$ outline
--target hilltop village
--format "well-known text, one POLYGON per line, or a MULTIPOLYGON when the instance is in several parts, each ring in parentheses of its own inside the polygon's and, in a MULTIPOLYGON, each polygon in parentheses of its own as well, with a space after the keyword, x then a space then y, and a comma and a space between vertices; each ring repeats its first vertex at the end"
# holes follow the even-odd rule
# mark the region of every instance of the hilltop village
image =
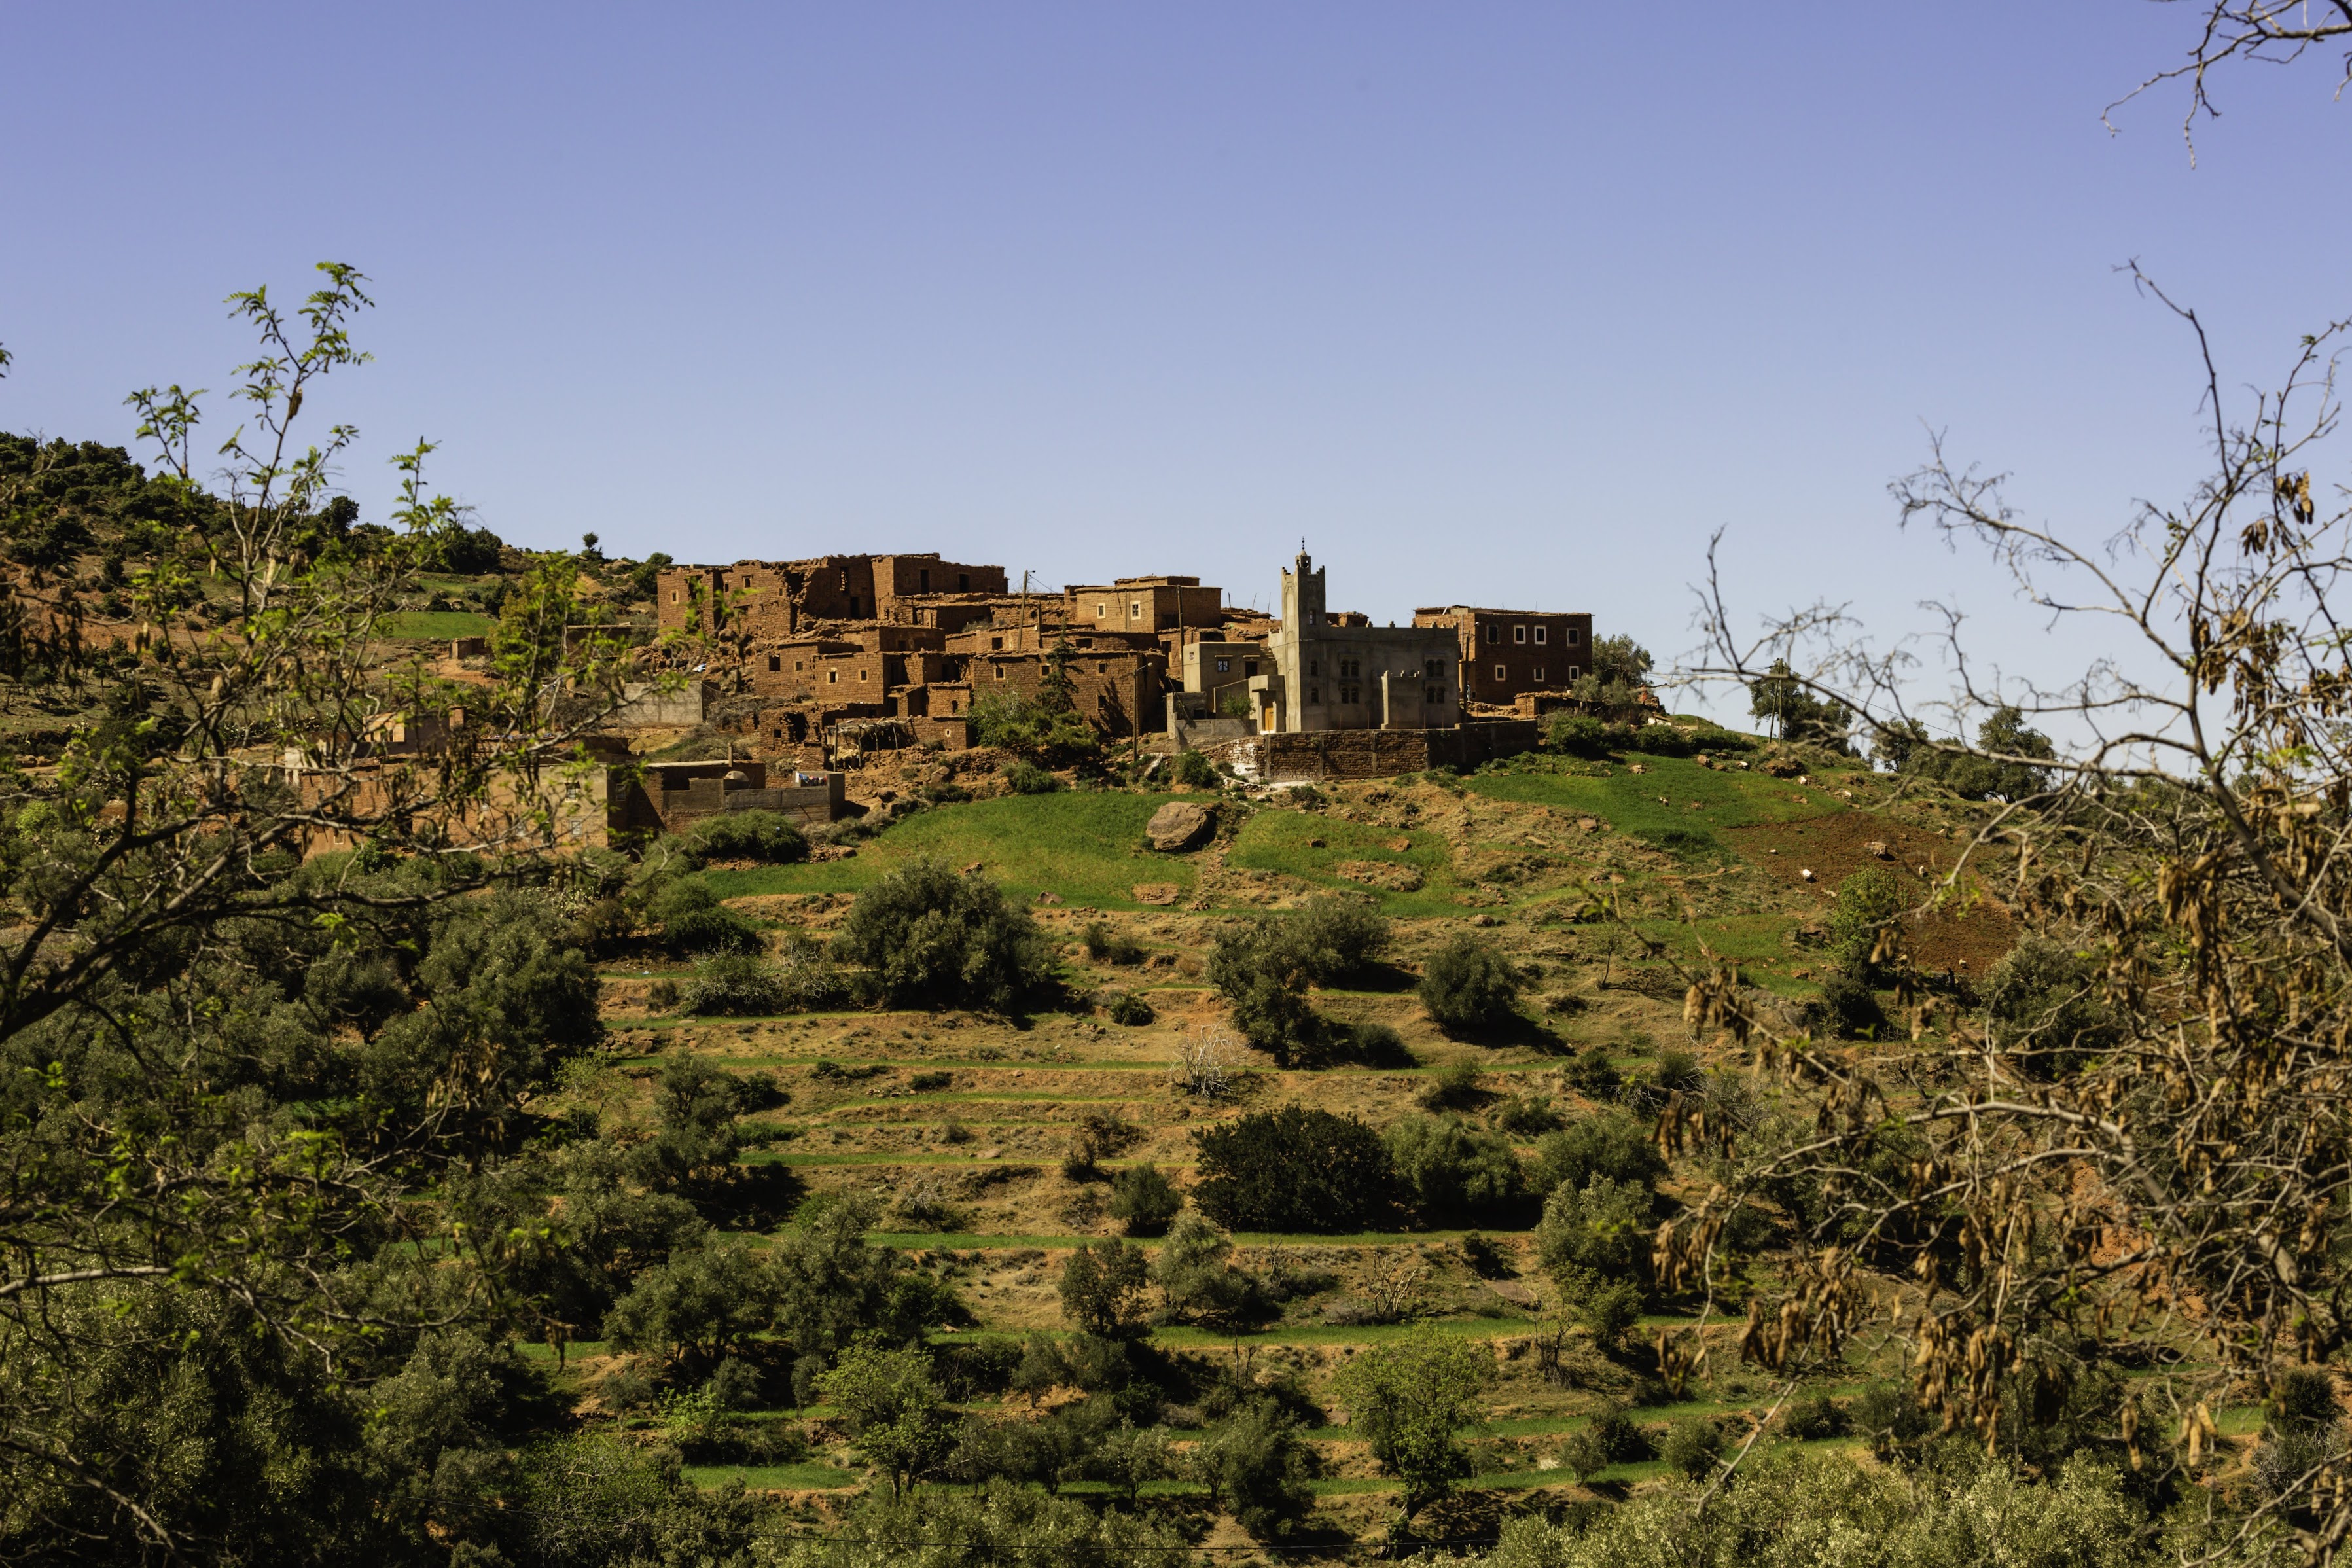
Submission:
POLYGON ((959 752, 975 744, 975 712, 992 701, 1034 702, 1056 681, 1076 712, 1103 740, 1234 748, 1245 770, 1366 775, 1498 756, 1533 746, 1536 720, 1569 702, 1591 668, 1591 615, 1454 605, 1417 608, 1410 626, 1377 625, 1364 613, 1329 608, 1325 570, 1303 552, 1282 575, 1279 616, 1229 605, 1223 591, 1190 575, 1143 575, 1046 592, 1013 589, 1003 566, 950 562, 936 554, 836 554, 803 560, 664 568, 657 580, 657 626, 723 650, 694 669, 708 723, 741 741, 743 754, 772 765, 824 769, 907 746, 959 752))

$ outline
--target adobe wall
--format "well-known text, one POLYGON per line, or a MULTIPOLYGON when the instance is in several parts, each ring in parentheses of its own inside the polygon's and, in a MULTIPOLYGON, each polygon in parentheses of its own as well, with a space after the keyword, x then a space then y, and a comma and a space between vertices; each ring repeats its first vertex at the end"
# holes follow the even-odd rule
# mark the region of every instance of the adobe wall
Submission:
POLYGON ((1448 730, 1352 730, 1265 733, 1236 747, 1250 757, 1261 778, 1268 782, 1338 782, 1380 778, 1445 765, 1468 770, 1484 762, 1535 750, 1539 728, 1531 721, 1511 720, 1476 722, 1448 730))

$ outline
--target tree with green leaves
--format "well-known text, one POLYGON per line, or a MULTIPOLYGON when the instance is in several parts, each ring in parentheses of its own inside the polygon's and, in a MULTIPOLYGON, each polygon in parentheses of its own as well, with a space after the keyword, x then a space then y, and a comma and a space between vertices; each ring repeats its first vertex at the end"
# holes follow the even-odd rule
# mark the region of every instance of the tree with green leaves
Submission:
POLYGON ((1081 1331, 1104 1338, 1126 1341, 1139 1338, 1149 1330, 1144 1299, 1148 1268, 1142 1251, 1117 1238, 1072 1249, 1065 1263, 1058 1289, 1065 1314, 1081 1331))
POLYGON ((944 1396, 932 1377, 929 1352, 917 1348, 891 1348, 862 1339, 844 1351, 832 1369, 818 1379, 817 1386, 825 1401, 842 1412, 856 1452, 887 1477, 894 1496, 902 1494, 908 1482, 943 1459, 954 1438, 944 1396))
POLYGON ((1449 1494, 1473 1469, 1460 1434, 1482 1420, 1482 1396, 1493 1375, 1491 1357, 1480 1344, 1421 1325, 1406 1338, 1380 1343, 1350 1361, 1340 1372, 1338 1387, 1348 1406, 1349 1434, 1367 1443, 1383 1471, 1403 1482, 1402 1508, 1407 1523, 1425 1507, 1449 1494))

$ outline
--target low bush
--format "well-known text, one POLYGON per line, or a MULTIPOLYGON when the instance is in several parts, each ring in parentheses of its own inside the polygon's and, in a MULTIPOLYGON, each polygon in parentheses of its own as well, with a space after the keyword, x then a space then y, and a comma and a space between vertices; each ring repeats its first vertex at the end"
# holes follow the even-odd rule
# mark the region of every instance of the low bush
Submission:
POLYGON ((1350 1050, 1356 1059, 1369 1066, 1409 1068, 1417 1065, 1417 1061, 1404 1043, 1402 1036, 1393 1026, 1376 1022, 1356 1024, 1348 1030, 1350 1050))
POLYGON ((1645 1185, 1663 1174, 1665 1167, 1645 1124, 1627 1111, 1612 1107, 1570 1121, 1563 1129, 1544 1136, 1538 1144, 1534 1179, 1537 1189, 1547 1194, 1563 1184, 1580 1187, 1595 1177, 1645 1185))
POLYGON ((1476 1105, 1485 1097, 1481 1085, 1481 1076, 1475 1063, 1458 1061, 1443 1066, 1433 1074, 1418 1097, 1421 1106, 1432 1110, 1463 1110, 1476 1105))
POLYGON ((656 1014, 665 1014, 675 1010, 680 1003, 681 990, 675 979, 664 977, 654 982, 648 988, 646 994, 646 1005, 656 1014))
POLYGON ((1507 1098, 1495 1113, 1495 1124, 1503 1131, 1523 1137, 1532 1137, 1559 1129, 1563 1125, 1563 1120, 1546 1096, 1519 1095, 1507 1098))
POLYGON ((1429 961, 1417 992, 1423 1005, 1441 1026, 1456 1031, 1492 1030, 1517 1018, 1516 1005, 1521 984, 1519 973, 1493 944, 1465 933, 1457 936, 1429 961))
POLYGON ((953 1074, 944 1071, 916 1072, 909 1079, 909 1087, 914 1092, 920 1093, 944 1090, 952 1087, 953 1074))
POLYGON ((766 864, 793 864, 807 859, 809 844, 795 824, 779 813, 762 810, 719 813, 695 825, 685 836, 688 850, 703 860, 750 860, 766 864))
POLYGON ((1691 756, 1701 747, 1692 732, 1675 724, 1660 722, 1643 724, 1633 728, 1627 738, 1624 750, 1639 753, 1680 758, 1691 756))
POLYGON ((1660 1446, 1659 1457, 1671 1468, 1695 1482, 1704 1479, 1717 1468, 1724 1443, 1720 1430, 1713 1422, 1701 1416, 1687 1416, 1673 1423, 1660 1446))
POLYGON ((1406 1116, 1389 1127, 1383 1139, 1400 1193, 1425 1223, 1489 1222, 1507 1217, 1525 1204, 1528 1194, 1525 1172, 1507 1142, 1498 1135, 1475 1130, 1451 1117, 1406 1116))
POLYGON ((959 874, 939 862, 924 860, 885 877, 862 892, 832 946, 844 962, 866 967, 875 991, 894 1004, 925 1003, 1009 1010, 1035 994, 1051 973, 1045 940, 1030 916, 1008 903, 996 885, 977 876, 959 874))
POLYGON ((1816 1441, 1842 1436, 1849 1430, 1846 1412, 1826 1393, 1818 1393, 1810 1397, 1796 1401, 1784 1409, 1779 1420, 1782 1433, 1793 1441, 1816 1441))
POLYGON ((1876 995, 1864 981, 1843 972, 1832 973, 1822 982, 1821 997, 1814 1009, 1822 1027, 1842 1038, 1870 1037, 1885 1026, 1886 1018, 1876 995))
POLYGON ((1888 967, 1874 959, 1882 935, 1893 926, 1909 901, 1894 872, 1882 866, 1868 866, 1842 880, 1829 921, 1829 949, 1840 967, 1848 976, 1867 983, 1885 979, 1888 967))
POLYGON ((708 885, 693 876, 665 879, 646 901, 646 917, 658 944, 674 954, 754 952, 761 946, 757 929, 743 916, 726 907, 708 885))
POLYGON ((1203 1212, 1230 1231, 1349 1232, 1368 1229, 1385 1218, 1394 1201, 1394 1174, 1381 1137, 1361 1120, 1290 1105, 1275 1110, 1254 1112, 1195 1131, 1198 1181, 1192 1197, 1203 1212))
POLYGON ((749 953, 726 953, 709 959, 679 991, 682 1011, 699 1016, 761 1016, 781 1014, 790 1009, 790 994, 782 974, 765 961, 749 953))
POLYGON ((1604 1047, 1594 1045, 1578 1053, 1567 1069, 1567 1079, 1571 1087, 1588 1098, 1598 1100, 1609 1099, 1621 1088, 1622 1080, 1608 1050, 1604 1047))
POLYGON ((1024 758, 1017 758, 1004 765, 1001 773, 1013 793, 1023 795, 1039 795, 1055 792, 1062 787, 1061 783, 1050 771, 1024 758))
POLYGON ((1596 1176, 1581 1186, 1561 1184, 1548 1199, 1535 1239, 1542 1264, 1572 1299, 1582 1299, 1596 1284, 1633 1277, 1646 1260, 1654 1203, 1648 1187, 1596 1176))
POLYGON ((1155 1165, 1148 1163, 1125 1168, 1113 1178, 1109 1215, 1121 1222, 1129 1237, 1152 1237, 1164 1234, 1182 1205, 1181 1197, 1168 1179, 1155 1165))
POLYGON ((1106 1013, 1112 1022, 1126 1026, 1142 1026, 1154 1021, 1156 1015, 1149 1002, 1134 993, 1122 991, 1110 994, 1104 1004, 1106 1013))
POLYGON ((1087 923, 1082 930, 1081 939, 1089 958, 1097 962, 1123 966, 1139 964, 1145 955, 1143 948, 1137 942, 1118 932, 1105 921, 1097 919, 1087 923))
POLYGON ((1188 749, 1179 753, 1173 768, 1174 782, 1191 787, 1213 787, 1220 783, 1218 775, 1207 758, 1197 750, 1188 749))
POLYGON ((1312 983, 1326 986, 1371 972, 1388 950, 1391 935, 1389 920, 1370 902, 1335 895, 1318 895, 1281 919, 1285 935, 1296 945, 1302 969, 1312 983))
POLYGON ((1271 1053, 1279 1066, 1288 1068, 1293 1052, 1315 1046, 1320 1037, 1321 1028, 1305 995, 1309 977, 1302 953, 1276 921, 1257 919, 1221 931, 1208 958, 1207 977, 1227 1002, 1235 1026, 1252 1045, 1271 1053))

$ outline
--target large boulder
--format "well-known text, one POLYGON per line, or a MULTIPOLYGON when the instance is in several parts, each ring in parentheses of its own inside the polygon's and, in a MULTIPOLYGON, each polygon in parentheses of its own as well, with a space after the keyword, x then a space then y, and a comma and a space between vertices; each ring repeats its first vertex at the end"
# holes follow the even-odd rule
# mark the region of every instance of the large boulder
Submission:
POLYGON ((1154 849, 1165 852, 1179 852, 1192 847, 1207 837, 1214 826, 1214 812, 1211 806, 1190 801, 1172 801, 1160 807, 1147 825, 1146 836, 1154 849))

